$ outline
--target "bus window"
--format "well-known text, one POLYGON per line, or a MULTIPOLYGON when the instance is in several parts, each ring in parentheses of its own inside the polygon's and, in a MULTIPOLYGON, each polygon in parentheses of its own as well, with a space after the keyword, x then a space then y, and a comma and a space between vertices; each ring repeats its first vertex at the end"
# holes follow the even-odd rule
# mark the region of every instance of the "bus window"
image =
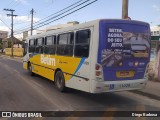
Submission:
POLYGON ((64 33, 66 34, 61 34, 58 36, 57 47, 57 54, 60 55, 72 56, 73 54, 73 45, 74 37, 74 33, 64 33))
POLYGON ((90 35, 90 31, 88 28, 87 30, 83 30, 79 31, 76 32, 76 39, 75 46, 74 55, 77 57, 88 57, 89 55, 89 47, 90 35))
POLYGON ((43 38, 40 38, 36 39, 36 42, 35 53, 43 53, 43 38))
POLYGON ((47 36, 46 39, 46 45, 52 45, 53 43, 52 36, 47 36))
POLYGON ((35 49, 34 44, 34 39, 30 40, 29 41, 29 53, 34 53, 35 49))
POLYGON ((38 38, 37 40, 37 44, 38 46, 42 46, 43 44, 43 38, 38 38))
POLYGON ((56 41, 55 43, 56 39, 56 36, 48 36, 47 35, 44 49, 44 53, 47 54, 55 54, 56 46, 56 41))

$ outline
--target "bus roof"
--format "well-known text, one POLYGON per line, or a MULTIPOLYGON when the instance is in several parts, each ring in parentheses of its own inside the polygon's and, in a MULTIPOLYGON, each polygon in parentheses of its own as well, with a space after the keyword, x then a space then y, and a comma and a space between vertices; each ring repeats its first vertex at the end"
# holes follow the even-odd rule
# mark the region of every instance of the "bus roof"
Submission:
POLYGON ((138 25, 138 24, 140 25, 144 25, 149 26, 149 24, 145 22, 134 20, 118 19, 98 19, 96 20, 95 20, 83 23, 73 25, 73 26, 66 27, 59 29, 47 31, 40 34, 38 34, 31 36, 30 36, 25 39, 31 39, 38 38, 44 36, 48 36, 53 34, 62 33, 66 31, 69 32, 67 31, 71 31, 73 30, 85 28, 97 25, 99 25, 99 22, 115 23, 130 23, 134 24, 134 23, 138 25))

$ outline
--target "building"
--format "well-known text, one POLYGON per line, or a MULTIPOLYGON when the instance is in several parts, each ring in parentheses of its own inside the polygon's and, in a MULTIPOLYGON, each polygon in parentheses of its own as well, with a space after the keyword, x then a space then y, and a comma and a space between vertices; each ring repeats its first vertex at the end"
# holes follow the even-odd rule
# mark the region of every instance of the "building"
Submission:
MULTIPOLYGON (((3 45, 3 49, 8 48, 12 47, 11 46, 11 37, 9 38, 3 39, 2 41, 3 45)), ((13 40, 13 47, 19 47, 17 48, 22 47, 22 43, 24 43, 18 39, 14 37, 13 40)))
POLYGON ((150 78, 148 79, 156 80, 160 81, 160 25, 156 26, 151 27, 151 55, 150 55, 151 57, 150 62, 151 60, 150 64, 150 68, 149 66, 150 73, 149 76, 150 78))
POLYGON ((155 51, 157 53, 160 47, 159 44, 160 46, 160 25, 156 26, 151 27, 151 45, 152 51, 155 51))
POLYGON ((160 36, 160 25, 156 26, 151 27, 151 36, 160 36))
POLYGON ((2 39, 7 38, 8 34, 8 32, 6 31, 1 31, 0 29, 0 39, 2 39))
POLYGON ((0 29, 0 48, 1 52, 3 48, 2 40, 5 38, 7 38, 8 34, 8 32, 6 31, 1 31, 0 29))

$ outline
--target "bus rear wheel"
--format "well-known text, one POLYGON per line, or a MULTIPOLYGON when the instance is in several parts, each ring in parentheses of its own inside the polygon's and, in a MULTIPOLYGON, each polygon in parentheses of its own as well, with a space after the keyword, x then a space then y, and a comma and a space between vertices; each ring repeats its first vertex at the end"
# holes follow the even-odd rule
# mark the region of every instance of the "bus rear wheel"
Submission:
POLYGON ((30 75, 33 76, 35 74, 31 71, 33 70, 31 63, 29 63, 28 66, 28 70, 30 75))
POLYGON ((59 71, 57 71, 55 77, 55 84, 58 90, 62 92, 66 91, 65 90, 65 82, 63 72, 59 71))

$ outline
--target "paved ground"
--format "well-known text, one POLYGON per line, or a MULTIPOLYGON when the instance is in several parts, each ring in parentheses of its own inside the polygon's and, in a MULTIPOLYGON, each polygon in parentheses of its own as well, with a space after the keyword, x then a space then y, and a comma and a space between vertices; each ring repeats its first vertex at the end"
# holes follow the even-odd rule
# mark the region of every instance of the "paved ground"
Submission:
MULTIPOLYGON (((120 92, 101 94, 91 94, 75 90, 70 89, 65 93, 61 93, 56 90, 52 82, 42 77, 38 76, 33 77, 29 75, 27 71, 22 68, 22 58, 13 58, 2 56, 0 56, 0 96, 1 94, 0 101, 0 111, 80 111, 96 111, 94 110, 101 111, 106 111, 106 113, 109 111, 160 111, 160 100, 155 99, 147 96, 131 92, 123 91, 125 92, 120 92)), ((78 117, 74 118, 70 117, 68 118, 55 118, 53 119, 66 119, 68 120, 73 119, 77 120, 81 119, 92 120, 94 119, 99 120, 107 120, 104 118, 98 118, 100 117, 94 118, 91 117, 87 118, 80 118, 78 117)), ((122 120, 129 119, 138 120, 138 118, 114 118, 112 117, 106 119, 114 120, 122 120)), ((153 82, 149 82, 148 86, 153 88, 154 90, 155 86, 150 84, 153 82)), ((150 118, 143 117, 143 120, 150 120, 150 118)), ((47 118, 52 120, 53 118, 47 118)))
MULTIPOLYGON (((146 96, 152 98, 159 100, 160 100, 160 82, 158 81, 152 81, 148 80, 148 82, 146 88, 142 90, 132 91, 130 92, 132 92, 146 96)), ((23 62, 22 57, 16 57, 4 56, 6 57, 9 59, 16 61, 22 62, 22 60, 23 62)), ((3 56, 5 55, 1 55, 3 56)))
POLYGON ((143 95, 154 99, 160 100, 160 82, 150 81, 148 81, 146 88, 142 90, 134 91, 135 93, 143 95))

